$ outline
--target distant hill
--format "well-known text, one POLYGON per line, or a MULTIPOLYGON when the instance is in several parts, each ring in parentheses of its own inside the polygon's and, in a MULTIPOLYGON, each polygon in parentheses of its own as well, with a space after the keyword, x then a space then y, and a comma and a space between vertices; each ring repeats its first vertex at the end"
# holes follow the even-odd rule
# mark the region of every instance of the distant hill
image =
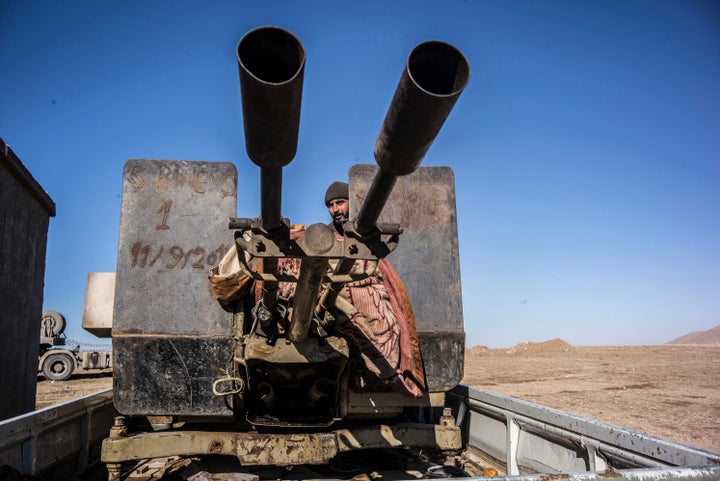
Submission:
POLYGON ((545 353, 568 352, 575 350, 574 346, 559 338, 556 338, 551 340, 542 342, 527 342, 518 344, 507 351, 508 354, 521 353, 545 353))
POLYGON ((679 337, 667 343, 668 344, 720 344, 720 325, 705 331, 696 331, 679 337))

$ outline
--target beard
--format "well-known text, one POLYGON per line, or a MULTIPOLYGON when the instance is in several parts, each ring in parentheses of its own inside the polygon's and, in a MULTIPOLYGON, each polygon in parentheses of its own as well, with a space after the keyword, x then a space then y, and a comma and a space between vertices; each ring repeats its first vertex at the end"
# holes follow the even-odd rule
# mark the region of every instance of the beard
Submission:
POLYGON ((336 230, 340 235, 344 235, 344 224, 348 219, 348 215, 341 212, 339 212, 332 216, 333 224, 336 230))

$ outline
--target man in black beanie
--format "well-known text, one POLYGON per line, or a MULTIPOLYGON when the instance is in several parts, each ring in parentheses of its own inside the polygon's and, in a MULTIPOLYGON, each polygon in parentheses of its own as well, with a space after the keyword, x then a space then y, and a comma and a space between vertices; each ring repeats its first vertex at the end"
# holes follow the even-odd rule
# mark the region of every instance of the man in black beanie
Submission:
POLYGON ((341 236, 344 232, 343 227, 343 223, 349 219, 349 187, 347 183, 336 181, 331 184, 328 188, 325 195, 325 203, 332 218, 334 228, 341 236))

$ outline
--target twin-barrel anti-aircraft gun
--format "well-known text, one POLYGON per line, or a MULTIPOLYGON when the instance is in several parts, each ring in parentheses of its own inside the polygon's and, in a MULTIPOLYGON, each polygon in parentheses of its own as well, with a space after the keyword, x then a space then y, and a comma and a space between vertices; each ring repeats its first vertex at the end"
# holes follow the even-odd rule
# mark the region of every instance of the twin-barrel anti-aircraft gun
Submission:
POLYGON ((453 174, 448 167, 418 167, 468 80, 470 67, 461 52, 444 41, 422 42, 412 50, 373 150, 378 166, 356 165, 349 172, 351 219, 345 223, 342 240, 325 224, 310 225, 301 237, 294 236, 289 221, 281 216, 282 168, 295 158, 305 58, 304 48, 295 36, 277 27, 262 27, 246 33, 237 46, 247 154, 260 168, 261 213, 257 219, 236 218, 238 173, 231 163, 132 159, 125 164, 112 332, 114 359, 114 403, 121 414, 104 443, 102 456, 113 479, 119 479, 123 462, 172 455, 224 454, 237 456, 244 465, 323 464, 343 451, 393 446, 433 447, 448 452, 461 448, 460 433, 448 411, 443 412, 444 393, 461 381, 464 344, 453 174), (392 251, 391 262, 403 280, 414 312, 418 343, 424 366, 423 395, 414 398, 395 392, 364 366, 360 350, 328 322, 343 285, 373 275, 373 266, 392 251), (263 315, 249 299, 222 305, 215 299, 207 274, 233 246, 241 270, 226 281, 252 280, 263 315), (296 283, 291 309, 283 309, 278 300, 278 283, 296 283), (300 275, 292 275, 277 267, 288 258, 301 261, 300 275), (367 269, 352 268, 362 260, 367 269))

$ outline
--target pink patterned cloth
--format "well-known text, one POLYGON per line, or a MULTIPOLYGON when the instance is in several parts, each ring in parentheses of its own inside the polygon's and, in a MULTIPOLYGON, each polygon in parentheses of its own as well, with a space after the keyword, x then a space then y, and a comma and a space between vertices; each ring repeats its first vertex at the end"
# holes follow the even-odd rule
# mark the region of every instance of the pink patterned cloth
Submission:
POLYGON ((417 337, 414 314, 406 291, 397 273, 388 261, 383 259, 379 261, 375 274, 363 280, 346 284, 339 296, 348 302, 337 301, 336 307, 348 318, 345 322, 340 322, 336 329, 342 334, 353 341, 360 349, 364 361, 368 369, 373 372, 396 391, 411 397, 422 397, 425 388, 424 373, 417 337))

